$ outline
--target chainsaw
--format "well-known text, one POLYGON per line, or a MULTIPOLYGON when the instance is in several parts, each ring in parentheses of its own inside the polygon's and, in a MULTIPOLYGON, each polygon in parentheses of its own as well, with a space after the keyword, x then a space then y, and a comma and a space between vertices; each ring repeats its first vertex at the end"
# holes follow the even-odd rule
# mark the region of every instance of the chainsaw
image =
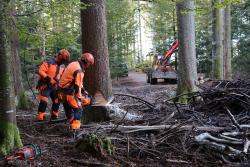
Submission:
POLYGON ((41 156, 42 152, 40 147, 36 144, 28 144, 15 151, 11 154, 5 157, 1 160, 0 161, 0 165, 14 164, 16 160, 17 161, 20 161, 33 160, 40 156, 41 156))

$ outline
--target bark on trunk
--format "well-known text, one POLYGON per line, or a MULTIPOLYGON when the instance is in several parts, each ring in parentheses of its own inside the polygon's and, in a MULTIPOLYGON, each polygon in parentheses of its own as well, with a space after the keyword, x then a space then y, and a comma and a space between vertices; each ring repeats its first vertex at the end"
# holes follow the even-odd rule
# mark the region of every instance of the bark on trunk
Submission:
POLYGON ((86 122, 90 121, 102 121, 102 119, 98 120, 95 119, 96 117, 105 119, 105 116, 108 112, 106 105, 111 98, 112 100, 112 90, 110 74, 109 65, 109 60, 107 40, 106 16, 105 9, 105 0, 82 0, 80 1, 90 6, 86 9, 81 11, 82 43, 83 52, 89 52, 93 54, 95 59, 95 64, 89 69, 85 72, 84 85, 86 89, 89 93, 95 97, 97 104, 85 109, 85 118, 84 118, 86 122))
MULTIPOLYGON (((223 73, 223 53, 224 47, 223 43, 224 31, 224 17, 223 12, 224 14, 224 9, 222 8, 216 8, 215 15, 216 15, 215 28, 215 54, 213 60, 213 65, 214 69, 213 70, 214 74, 213 75, 214 79, 220 79, 220 80, 224 78, 223 75, 224 71, 223 73)), ((223 1, 219 0, 215 0, 215 4, 221 3, 223 1)))
POLYGON ((0 4, 0 47, 0 60, 1 64, 0 71, 0 156, 5 155, 13 149, 21 146, 22 144, 20 138, 18 129, 16 125, 15 113, 14 104, 14 93, 12 87, 13 81, 10 67, 11 53, 10 40, 9 42, 10 34, 9 30, 10 28, 10 16, 8 10, 10 6, 9 1, 4 0, 0 4))
MULTIPOLYGON (((212 60, 212 70, 210 75, 212 75, 209 77, 214 78, 214 69, 215 71, 214 64, 214 60, 216 56, 216 34, 215 36, 216 32, 216 10, 214 10, 216 9, 212 10, 211 21, 212 25, 211 29, 212 39, 212 54, 211 52, 212 56, 211 58, 212 60)), ((215 2, 216 1, 212 0, 211 8, 212 7, 213 7, 215 2)))
POLYGON ((83 52, 90 52, 94 55, 95 59, 95 64, 91 68, 86 71, 84 84, 86 88, 90 93, 90 94, 94 95, 99 92, 103 95, 106 101, 112 97, 112 91, 110 74, 109 65, 109 61, 107 41, 106 15, 105 12, 105 0, 81 0, 83 3, 92 5, 86 9, 81 11, 82 43, 83 52))
MULTIPOLYGON (((177 14, 178 34, 178 38, 180 43, 179 50, 179 63, 178 80, 178 84, 177 95, 185 93, 192 92, 196 90, 195 82, 197 79, 197 67, 196 62, 195 41, 195 32, 194 11, 194 1, 192 0, 186 0, 184 1, 177 1, 177 14)), ((186 98, 184 97, 183 99, 179 99, 180 102, 186 103, 186 98)))
POLYGON ((225 44, 224 51, 224 79, 230 80, 231 78, 232 80, 232 76, 231 61, 231 44, 232 46, 231 37, 231 5, 227 5, 225 9, 225 41, 224 46, 225 44))
MULTIPOLYGON (((13 21, 9 23, 11 24, 10 26, 11 30, 10 28, 11 48, 11 72, 13 76, 14 82, 14 88, 15 98, 19 101, 21 96, 25 93, 24 92, 22 80, 22 73, 20 60, 19 49, 18 51, 19 45, 18 36, 15 24, 15 20, 11 20, 13 21)), ((16 12, 14 8, 13 9, 11 14, 15 14, 16 12)))

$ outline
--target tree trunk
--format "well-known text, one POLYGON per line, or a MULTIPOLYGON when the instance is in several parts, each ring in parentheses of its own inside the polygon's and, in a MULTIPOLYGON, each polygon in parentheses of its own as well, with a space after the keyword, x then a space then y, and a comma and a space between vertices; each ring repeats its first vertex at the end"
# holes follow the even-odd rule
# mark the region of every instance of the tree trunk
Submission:
MULTIPOLYGON (((211 29, 212 33, 211 31, 212 37, 212 48, 211 52, 212 56, 211 59, 212 57, 212 70, 210 75, 212 75, 209 77, 214 78, 214 71, 215 69, 214 64, 214 60, 216 56, 216 34, 215 36, 216 32, 216 10, 214 10, 216 9, 212 10, 211 18, 211 22, 212 26, 211 29)), ((214 6, 215 1, 213 0, 212 1, 211 7, 213 8, 214 6)))
POLYGON ((83 52, 89 52, 93 54, 95 59, 95 64, 89 69, 85 72, 84 85, 86 89, 90 94, 94 96, 97 103, 96 105, 92 105, 91 108, 87 109, 92 111, 85 111, 85 120, 90 121, 93 115, 101 115, 101 119, 107 112, 106 106, 108 102, 112 97, 112 90, 110 74, 109 65, 109 59, 107 41, 106 14, 105 16, 105 0, 80 0, 84 3, 90 5, 87 9, 81 11, 82 43, 83 52))
MULTIPOLYGON (((179 95, 184 93, 196 91, 195 81, 197 80, 197 67, 196 62, 195 41, 195 30, 194 9, 194 1, 192 0, 186 0, 184 1, 178 1, 176 5, 177 5, 177 14, 178 34, 178 38, 180 43, 179 50, 179 64, 178 79, 178 83, 177 94, 179 95)), ((184 99, 179 99, 180 102, 186 103, 187 101, 187 97, 182 98, 184 99)))
POLYGON ((139 57, 138 62, 139 63, 143 62, 142 49, 142 31, 141 24, 142 26, 141 21, 141 7, 140 0, 137 1, 138 5, 138 36, 139 34, 138 39, 139 37, 138 42, 138 59, 139 57))
POLYGON ((86 9, 81 11, 82 35, 82 42, 83 52, 90 52, 94 55, 95 59, 95 63, 93 67, 86 71, 85 86, 90 93, 94 96, 97 92, 101 92, 105 99, 107 100, 112 97, 112 91, 110 75, 108 50, 107 41, 106 18, 105 11, 105 0, 82 0, 82 2, 88 4, 92 5, 86 9))
MULTIPOLYGON (((18 36, 17 30, 15 26, 15 20, 12 20, 10 27, 11 29, 10 28, 11 34, 10 32, 11 44, 11 72, 13 76, 14 82, 14 89, 15 97, 19 102, 20 98, 20 97, 24 97, 24 92, 22 80, 22 74, 20 58, 18 47, 19 49, 19 45, 18 36)), ((12 9, 12 14, 16 14, 16 12, 14 8, 12 9)))
MULTIPOLYGON (((216 79, 220 79, 220 80, 224 78, 223 75, 224 71, 223 73, 223 53, 224 47, 223 43, 224 31, 224 19, 223 15, 224 9, 220 8, 217 7, 215 13, 216 13, 215 30, 215 54, 213 58, 213 68, 214 66, 213 73, 213 78, 216 79)), ((221 0, 215 0, 215 4, 221 3, 221 0)))
POLYGON ((232 46, 231 39, 231 5, 227 5, 225 9, 225 32, 224 55, 224 79, 230 80, 231 78, 232 80, 232 76, 231 61, 231 44, 232 46))
POLYGON ((14 104, 14 93, 12 87, 13 87, 13 83, 10 66, 11 54, 11 50, 9 38, 10 38, 10 27, 9 23, 11 22, 9 12, 8 10, 10 6, 9 1, 5 0, 0 3, 0 45, 0 61, 1 65, 0 70, 0 122, 0 156, 5 155, 9 152, 15 148, 19 147, 22 145, 18 129, 16 125, 15 113, 14 104))

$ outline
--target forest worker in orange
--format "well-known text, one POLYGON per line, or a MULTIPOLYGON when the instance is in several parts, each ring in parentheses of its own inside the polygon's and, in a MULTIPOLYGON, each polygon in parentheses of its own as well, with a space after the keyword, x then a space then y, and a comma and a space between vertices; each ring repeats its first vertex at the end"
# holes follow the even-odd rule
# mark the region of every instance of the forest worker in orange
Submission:
POLYGON ((81 123, 80 121, 83 110, 83 109, 80 98, 82 97, 82 94, 81 89, 83 88, 83 84, 84 74, 85 70, 94 64, 94 58, 92 54, 90 53, 84 53, 79 57, 78 61, 75 61, 69 64, 65 70, 59 82, 59 86, 58 97, 59 101, 63 102, 63 104, 65 111, 66 116, 70 124, 70 128, 74 130, 79 129, 80 129, 81 123))
POLYGON ((65 68, 65 66, 64 65, 70 61, 70 54, 68 50, 63 49, 59 51, 59 53, 53 58, 51 58, 42 62, 39 68, 39 69, 38 73, 40 78, 37 85, 37 89, 39 90, 38 100, 40 101, 39 103, 37 117, 36 117, 38 121, 43 121, 45 118, 46 113, 45 112, 47 105, 49 96, 52 100, 51 118, 53 121, 53 119, 57 119, 59 115, 59 108, 60 102, 59 104, 57 100, 56 102, 56 90, 58 86, 59 80, 65 68))

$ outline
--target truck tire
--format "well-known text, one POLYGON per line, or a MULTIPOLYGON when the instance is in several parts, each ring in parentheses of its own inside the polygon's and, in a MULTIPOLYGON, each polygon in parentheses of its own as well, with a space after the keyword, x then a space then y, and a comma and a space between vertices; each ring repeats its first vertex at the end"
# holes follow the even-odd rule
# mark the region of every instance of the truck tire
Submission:
POLYGON ((153 84, 157 84, 157 78, 151 78, 151 79, 150 83, 153 84))
POLYGON ((172 84, 177 84, 177 79, 171 79, 169 83, 172 84))
POLYGON ((146 78, 147 83, 150 83, 151 82, 151 78, 150 73, 147 73, 146 78))

